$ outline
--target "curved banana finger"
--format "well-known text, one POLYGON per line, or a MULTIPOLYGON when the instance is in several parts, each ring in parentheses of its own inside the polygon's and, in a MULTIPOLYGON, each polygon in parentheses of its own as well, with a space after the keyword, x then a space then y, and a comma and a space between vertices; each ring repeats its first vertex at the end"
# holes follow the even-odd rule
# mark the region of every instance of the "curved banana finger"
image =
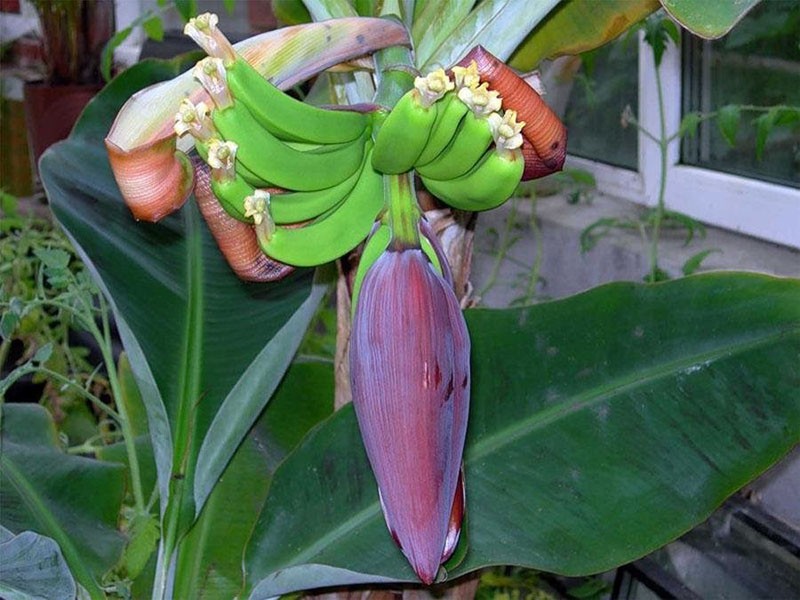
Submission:
POLYGON ((307 104, 284 93, 263 77, 243 58, 237 57, 236 61, 227 67, 227 81, 235 102, 240 102, 246 106, 259 125, 283 141, 295 141, 327 144, 347 142, 359 138, 369 124, 369 117, 364 113, 345 110, 328 110, 307 104))
POLYGON ((422 152, 416 160, 414 165, 424 165, 434 159, 443 151, 453 138, 462 120, 469 110, 466 104, 459 99, 456 93, 448 92, 439 105, 436 118, 431 130, 430 136, 422 152))
POLYGON ((486 117, 478 116, 471 112, 467 112, 453 138, 434 160, 426 164, 417 166, 416 170, 420 175, 428 178, 445 180, 458 177, 469 171, 481 158, 492 141, 492 132, 486 117))
POLYGON ((362 163, 368 131, 364 130, 356 140, 342 144, 303 151, 290 146, 259 126, 247 108, 239 104, 227 108, 215 110, 212 114, 214 125, 224 139, 238 144, 238 159, 244 167, 261 179, 278 187, 300 191, 318 190, 337 185, 355 173, 362 163))
POLYGON ((429 191, 451 206, 460 210, 479 211, 488 210, 502 204, 513 194, 521 179, 524 168, 524 159, 520 150, 515 150, 510 153, 502 153, 492 148, 485 155, 471 171, 458 178, 446 180, 438 180, 422 177, 423 182, 429 191))
POLYGON ((333 209, 305 226, 297 228, 277 226, 269 219, 268 211, 261 223, 257 223, 256 232, 262 251, 275 260, 297 266, 315 266, 329 262, 345 254, 354 248, 367 237, 378 215, 383 208, 383 178, 367 161, 359 176, 358 181, 345 200, 333 209))

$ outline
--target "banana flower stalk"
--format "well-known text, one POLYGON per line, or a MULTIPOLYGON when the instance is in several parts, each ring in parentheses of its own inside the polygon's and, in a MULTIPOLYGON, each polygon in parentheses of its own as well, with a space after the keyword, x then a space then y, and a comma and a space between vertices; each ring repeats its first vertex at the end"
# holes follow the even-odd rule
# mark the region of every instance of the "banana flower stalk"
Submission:
POLYGON ((464 507, 464 496, 461 466, 470 395, 470 343, 464 319, 453 290, 451 276, 436 236, 422 221, 419 232, 430 244, 428 253, 418 247, 388 247, 368 269, 357 296, 350 343, 350 369, 354 405, 366 450, 377 480, 382 508, 389 530, 421 580, 428 585, 434 581, 440 566, 453 552, 459 537, 464 507))

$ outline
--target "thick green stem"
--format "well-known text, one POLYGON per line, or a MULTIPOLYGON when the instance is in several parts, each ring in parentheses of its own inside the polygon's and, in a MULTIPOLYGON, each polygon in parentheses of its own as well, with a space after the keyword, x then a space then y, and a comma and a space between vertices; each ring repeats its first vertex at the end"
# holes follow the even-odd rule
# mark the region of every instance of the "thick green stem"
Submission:
POLYGON ((374 102, 389 109, 393 107, 402 96, 413 87, 414 79, 417 73, 412 61, 410 48, 395 46, 378 51, 375 55, 375 75, 377 82, 377 87, 374 102))
POLYGON ((420 247, 418 224, 421 217, 421 210, 417 202, 412 171, 397 175, 384 175, 384 196, 388 202, 388 218, 393 237, 393 245, 396 249, 411 248, 416 248, 420 247))

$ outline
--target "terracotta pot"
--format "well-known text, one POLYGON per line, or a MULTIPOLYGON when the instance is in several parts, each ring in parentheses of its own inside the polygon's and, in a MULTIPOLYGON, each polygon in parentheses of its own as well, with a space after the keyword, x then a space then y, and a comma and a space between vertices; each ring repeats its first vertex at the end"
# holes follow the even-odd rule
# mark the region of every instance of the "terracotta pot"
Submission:
POLYGON ((27 83, 24 90, 24 97, 26 120, 34 163, 37 164, 41 155, 50 145, 67 137, 81 112, 86 105, 102 87, 101 85, 89 84, 52 85, 43 83, 27 83))

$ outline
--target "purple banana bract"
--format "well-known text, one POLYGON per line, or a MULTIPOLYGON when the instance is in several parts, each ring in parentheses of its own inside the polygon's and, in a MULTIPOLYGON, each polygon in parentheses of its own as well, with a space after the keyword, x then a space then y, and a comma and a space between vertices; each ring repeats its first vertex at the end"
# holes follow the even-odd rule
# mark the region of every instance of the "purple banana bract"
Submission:
MULTIPOLYGON (((395 250, 391 247, 371 265, 364 279, 353 320, 350 350, 350 368, 354 405, 368 456, 377 480, 384 514, 389 530, 421 580, 426 583, 433 583, 441 564, 451 555, 458 539, 464 507, 463 485, 460 473, 470 397, 470 343, 464 319, 450 282, 438 273, 424 252, 417 248, 395 250)), ((427 236, 438 247, 435 235, 427 236)))

